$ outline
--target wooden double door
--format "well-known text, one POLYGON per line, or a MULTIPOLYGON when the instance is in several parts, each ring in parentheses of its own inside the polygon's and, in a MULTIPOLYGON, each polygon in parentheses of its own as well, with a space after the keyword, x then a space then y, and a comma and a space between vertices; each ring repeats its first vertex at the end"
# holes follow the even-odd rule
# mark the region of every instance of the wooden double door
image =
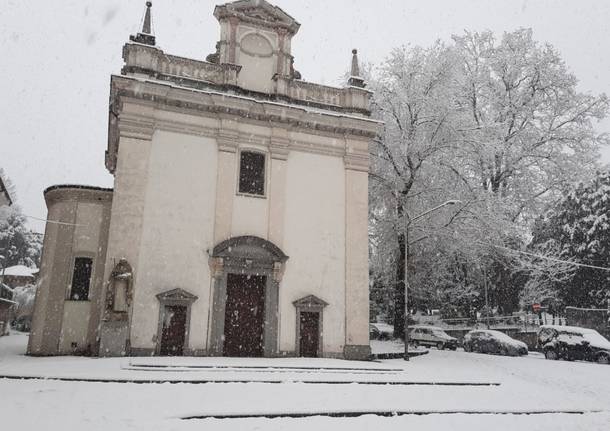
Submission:
POLYGON ((227 298, 225 308, 224 337, 224 355, 235 357, 262 357, 264 352, 263 346, 264 340, 265 290, 266 276, 255 275, 227 274, 227 298))

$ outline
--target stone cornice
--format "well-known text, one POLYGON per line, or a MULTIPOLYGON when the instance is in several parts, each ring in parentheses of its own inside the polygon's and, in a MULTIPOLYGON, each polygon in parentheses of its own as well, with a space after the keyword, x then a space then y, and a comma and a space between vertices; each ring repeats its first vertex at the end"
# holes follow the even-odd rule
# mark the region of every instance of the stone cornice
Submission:
POLYGON ((233 117, 238 121, 257 121, 278 123, 306 132, 321 131, 341 136, 346 135, 361 136, 367 138, 375 138, 380 122, 363 116, 351 115, 287 104, 259 100, 229 93, 188 89, 152 80, 141 80, 134 78, 114 75, 112 79, 112 89, 117 103, 127 99, 136 100, 143 105, 155 109, 177 108, 181 112, 197 115, 217 116, 222 115, 233 117))
POLYGON ((270 154, 273 159, 283 160, 287 160, 291 145, 290 139, 285 138, 275 137, 271 137, 269 144, 269 148, 270 154))
POLYGON ((154 120, 151 118, 143 116, 138 116, 126 114, 122 114, 118 123, 119 136, 124 137, 145 140, 151 140, 154 132, 154 120))
POLYGON ((218 150, 221 151, 235 153, 237 150, 239 142, 239 133, 231 131, 221 130, 217 132, 216 138, 218 146, 218 150))
POLYGON ((344 157, 344 163, 346 169, 364 172, 368 172, 369 168, 369 158, 368 154, 364 155, 365 154, 346 154, 344 157))
POLYGON ((289 151, 293 150, 338 156, 346 156, 346 169, 368 170, 368 149, 355 151, 361 155, 352 155, 354 150, 345 145, 336 145, 337 141, 363 142, 366 148, 369 140, 375 136, 380 123, 369 118, 308 109, 297 106, 265 102, 236 95, 185 89, 158 82, 114 75, 111 82, 113 104, 111 108, 107 162, 108 169, 113 172, 116 165, 116 155, 119 137, 151 140, 154 130, 162 130, 216 138, 221 151, 235 152, 240 143, 249 142, 268 146, 272 158, 287 160, 289 151), (278 130, 278 134, 261 135, 256 132, 246 134, 238 132, 238 122, 278 130), (317 143, 310 140, 301 141, 298 135, 316 135, 331 138, 317 143))

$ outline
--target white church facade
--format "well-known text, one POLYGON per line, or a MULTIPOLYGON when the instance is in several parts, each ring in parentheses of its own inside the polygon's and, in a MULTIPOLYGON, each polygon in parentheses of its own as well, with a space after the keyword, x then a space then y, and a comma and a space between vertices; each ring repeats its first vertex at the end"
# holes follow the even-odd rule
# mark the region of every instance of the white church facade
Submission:
POLYGON ((140 355, 279 356, 309 356, 365 359, 370 355, 369 338, 368 241, 368 191, 369 143, 379 127, 369 113, 370 94, 359 75, 355 50, 352 59, 352 76, 343 88, 307 83, 294 69, 290 42, 300 25, 282 10, 262 0, 240 0, 214 8, 221 30, 216 52, 203 61, 173 56, 159 49, 151 32, 151 8, 148 2, 142 31, 124 45, 122 73, 111 78, 106 168, 115 176, 113 189, 68 185, 51 186, 44 193, 51 223, 47 222, 40 276, 28 352, 33 355, 88 354, 102 356, 140 355))

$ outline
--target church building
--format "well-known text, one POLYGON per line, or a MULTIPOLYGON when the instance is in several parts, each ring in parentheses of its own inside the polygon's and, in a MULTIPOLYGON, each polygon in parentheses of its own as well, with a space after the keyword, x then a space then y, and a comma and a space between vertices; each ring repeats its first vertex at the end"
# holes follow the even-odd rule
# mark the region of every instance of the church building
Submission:
POLYGON ((213 53, 203 61, 171 55, 160 49, 151 30, 151 5, 148 1, 142 30, 124 45, 121 74, 111 76, 106 167, 114 177, 113 189, 74 185, 55 185, 44 190, 48 219, 28 353, 32 355, 84 354, 98 356, 176 355, 265 357, 296 356, 365 359, 369 357, 368 222, 368 192, 369 144, 380 124, 370 118, 369 101, 371 95, 360 75, 356 50, 352 51, 351 76, 341 88, 306 82, 295 69, 291 44, 301 25, 281 9, 263 0, 241 0, 217 6, 213 12, 220 25, 220 38, 213 53))

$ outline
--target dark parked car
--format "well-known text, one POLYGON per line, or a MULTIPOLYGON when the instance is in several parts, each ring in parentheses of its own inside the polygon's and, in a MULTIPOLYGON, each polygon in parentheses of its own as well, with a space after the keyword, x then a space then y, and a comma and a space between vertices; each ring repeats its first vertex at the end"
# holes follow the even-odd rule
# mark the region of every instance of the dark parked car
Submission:
POLYGON ((429 326, 413 326, 410 335, 411 342, 416 345, 436 346, 440 350, 447 348, 453 350, 457 350, 457 339, 449 335, 441 328, 429 326))
POLYGON ((537 343, 544 353, 546 358, 552 360, 562 359, 571 360, 582 360, 593 361, 604 364, 610 364, 610 342, 595 330, 586 328, 563 326, 545 325, 539 330, 537 343))
POLYGON ((489 353, 510 356, 520 356, 528 354, 528 349, 526 344, 520 341, 514 339, 502 332, 494 330, 473 330, 466 334, 463 341, 463 349, 467 352, 489 353))

